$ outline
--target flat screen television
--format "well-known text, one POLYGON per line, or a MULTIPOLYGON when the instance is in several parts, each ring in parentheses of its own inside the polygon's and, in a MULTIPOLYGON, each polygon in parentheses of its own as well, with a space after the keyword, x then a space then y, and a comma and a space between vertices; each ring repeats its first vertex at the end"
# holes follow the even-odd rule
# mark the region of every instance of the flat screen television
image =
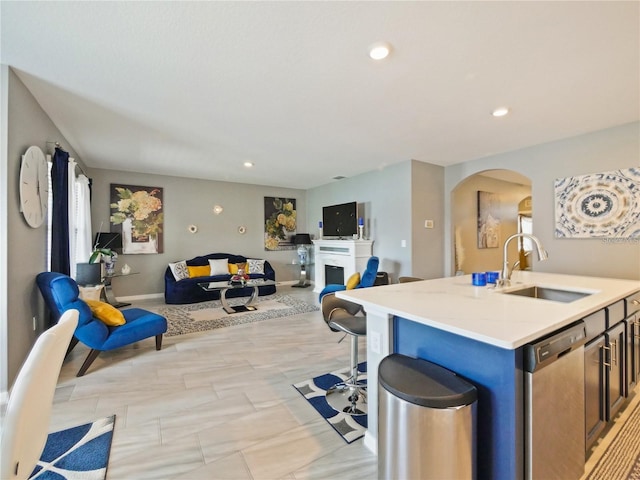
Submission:
POLYGON ((323 207, 323 236, 330 237, 344 237, 349 238, 358 233, 357 201, 347 203, 323 207))

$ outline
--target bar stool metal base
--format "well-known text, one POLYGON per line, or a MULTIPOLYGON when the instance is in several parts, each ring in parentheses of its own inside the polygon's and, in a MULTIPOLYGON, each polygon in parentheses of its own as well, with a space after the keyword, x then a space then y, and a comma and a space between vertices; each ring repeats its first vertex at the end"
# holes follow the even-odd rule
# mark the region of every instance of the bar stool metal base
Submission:
POLYGON ((331 387, 326 393, 326 399, 329 405, 337 411, 345 413, 353 416, 366 415, 368 410, 366 385, 361 383, 354 384, 345 382, 341 382, 331 387))
POLYGON ((329 315, 330 319, 329 326, 337 331, 341 331, 351 336, 351 345, 350 354, 351 358, 350 367, 351 372, 349 378, 330 387, 327 391, 325 396, 329 405, 336 410, 353 416, 366 415, 368 410, 367 403, 367 389, 366 382, 358 380, 358 336, 366 335, 366 318, 347 315, 340 318, 332 319, 331 318, 337 309, 333 309, 329 315))

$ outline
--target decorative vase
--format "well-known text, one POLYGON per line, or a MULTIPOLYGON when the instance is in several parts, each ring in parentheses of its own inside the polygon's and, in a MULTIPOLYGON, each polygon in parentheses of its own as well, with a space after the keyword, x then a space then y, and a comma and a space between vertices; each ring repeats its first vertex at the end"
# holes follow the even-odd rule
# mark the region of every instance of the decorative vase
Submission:
POLYGON ((109 260, 105 259, 105 272, 106 276, 113 276, 115 272, 115 261, 113 261, 110 257, 109 260))

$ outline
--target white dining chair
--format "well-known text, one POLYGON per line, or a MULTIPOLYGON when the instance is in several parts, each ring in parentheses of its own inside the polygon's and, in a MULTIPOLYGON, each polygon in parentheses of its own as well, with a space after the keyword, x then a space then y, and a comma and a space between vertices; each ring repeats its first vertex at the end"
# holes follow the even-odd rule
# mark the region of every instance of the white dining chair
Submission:
POLYGON ((11 389, 0 436, 0 480, 27 479, 33 471, 43 451, 48 435, 54 395, 61 367, 68 347, 78 322, 78 310, 67 310, 55 326, 51 327, 39 336, 19 372, 11 389))

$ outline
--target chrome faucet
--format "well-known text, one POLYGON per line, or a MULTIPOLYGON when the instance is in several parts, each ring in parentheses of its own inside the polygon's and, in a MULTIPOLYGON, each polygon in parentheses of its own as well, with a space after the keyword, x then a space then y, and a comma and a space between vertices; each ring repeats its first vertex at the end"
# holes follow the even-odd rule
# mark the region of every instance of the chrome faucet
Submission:
POLYGON ((513 270, 509 271, 507 253, 507 248, 510 241, 515 238, 524 237, 531 239, 535 244, 539 261, 544 261, 549 257, 538 238, 530 234, 524 233, 518 233, 510 236, 504 243, 503 256, 503 265, 501 278, 497 281, 499 286, 509 286, 511 274, 513 270))
POLYGON ((525 251, 524 254, 525 260, 525 264, 524 268, 521 264, 521 262, 522 258, 516 261, 513 265, 511 269, 511 273, 512 272, 518 268, 519 266, 521 270, 526 269, 526 257, 528 257, 531 253, 531 251, 525 251))

